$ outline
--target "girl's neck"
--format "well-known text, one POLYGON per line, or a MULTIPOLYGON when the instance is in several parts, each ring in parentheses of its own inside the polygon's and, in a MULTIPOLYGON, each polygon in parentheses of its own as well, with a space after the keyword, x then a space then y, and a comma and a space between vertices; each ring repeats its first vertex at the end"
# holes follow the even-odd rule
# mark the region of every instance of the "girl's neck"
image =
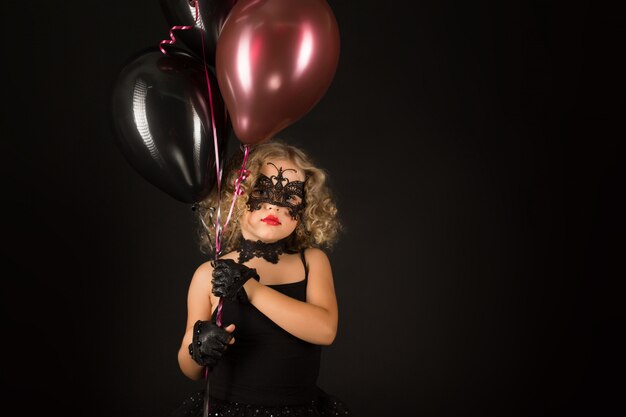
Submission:
POLYGON ((260 240, 254 241, 246 239, 242 237, 239 243, 237 250, 239 253, 238 263, 243 263, 253 258, 257 257, 262 258, 271 263, 276 264, 280 255, 283 253, 296 253, 287 248, 288 238, 285 238, 275 242, 267 243, 263 242, 260 240))

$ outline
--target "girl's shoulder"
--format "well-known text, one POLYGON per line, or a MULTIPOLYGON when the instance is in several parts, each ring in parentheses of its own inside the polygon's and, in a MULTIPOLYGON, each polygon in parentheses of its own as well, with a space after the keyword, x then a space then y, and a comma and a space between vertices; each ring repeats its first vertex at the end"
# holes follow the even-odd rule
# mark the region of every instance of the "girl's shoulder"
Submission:
POLYGON ((307 248, 303 250, 304 256, 308 264, 321 263, 329 263, 329 258, 325 251, 319 248, 311 247, 312 248, 307 248))
POLYGON ((193 275, 194 280, 195 279, 204 279, 209 278, 212 276, 213 268, 214 270, 212 261, 206 261, 202 263, 196 268, 196 269, 193 275))

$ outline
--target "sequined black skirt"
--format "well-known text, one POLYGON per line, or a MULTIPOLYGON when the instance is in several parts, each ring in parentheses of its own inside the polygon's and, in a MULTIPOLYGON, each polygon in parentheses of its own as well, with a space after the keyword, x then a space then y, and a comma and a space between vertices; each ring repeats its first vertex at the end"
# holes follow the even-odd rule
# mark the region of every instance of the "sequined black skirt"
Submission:
MULTIPOLYGON (((306 404, 298 405, 278 406, 256 405, 225 401, 210 397, 209 416, 214 417, 332 417, 344 416, 345 417, 354 417, 345 403, 335 396, 329 394, 318 388, 318 393, 317 398, 306 404)), ((204 391, 200 391, 193 394, 184 401, 182 405, 171 414, 171 417, 202 417, 203 404, 204 400, 204 391)))

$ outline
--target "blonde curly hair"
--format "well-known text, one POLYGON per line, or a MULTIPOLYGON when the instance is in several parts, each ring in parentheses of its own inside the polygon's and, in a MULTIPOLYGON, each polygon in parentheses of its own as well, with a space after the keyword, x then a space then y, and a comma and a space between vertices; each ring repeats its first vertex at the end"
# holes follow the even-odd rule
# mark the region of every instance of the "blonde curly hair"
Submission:
MULTIPOLYGON (((251 145, 246 167, 249 172, 247 179, 241 183, 240 188, 244 192, 236 199, 230 222, 222 232, 220 243, 221 248, 220 253, 224 254, 233 251, 241 238, 240 219, 244 212, 248 210, 247 202, 249 193, 256 180, 265 161, 272 160, 289 160, 305 173, 305 208, 297 227, 288 239, 288 248, 295 251, 311 247, 332 249, 342 228, 337 216, 337 209, 326 182, 327 176, 325 171, 315 166, 309 156, 299 148, 285 143, 277 138, 264 143, 251 145)), ((214 255, 215 229, 214 225, 218 202, 217 186, 209 196, 198 204, 201 223, 199 231, 200 247, 201 252, 214 255)), ((222 183, 220 226, 224 223, 235 193, 235 182, 239 175, 243 159, 243 151, 232 157, 225 166, 222 183)))

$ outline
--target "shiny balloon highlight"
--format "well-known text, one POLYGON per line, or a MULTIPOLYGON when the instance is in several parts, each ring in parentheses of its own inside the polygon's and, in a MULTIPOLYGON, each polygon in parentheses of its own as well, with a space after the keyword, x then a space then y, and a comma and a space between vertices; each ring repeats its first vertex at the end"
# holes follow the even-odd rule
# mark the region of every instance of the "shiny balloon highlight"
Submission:
POLYGON ((212 104, 208 98, 205 72, 201 63, 195 58, 180 50, 170 47, 167 57, 155 48, 141 53, 126 64, 118 76, 112 96, 112 114, 118 146, 132 167, 151 183, 177 200, 187 203, 201 201, 210 193, 217 179, 215 159, 211 105, 215 114, 215 128, 222 155, 225 151, 228 124, 224 104, 219 93, 215 76, 210 73, 209 78, 214 91, 212 104))

